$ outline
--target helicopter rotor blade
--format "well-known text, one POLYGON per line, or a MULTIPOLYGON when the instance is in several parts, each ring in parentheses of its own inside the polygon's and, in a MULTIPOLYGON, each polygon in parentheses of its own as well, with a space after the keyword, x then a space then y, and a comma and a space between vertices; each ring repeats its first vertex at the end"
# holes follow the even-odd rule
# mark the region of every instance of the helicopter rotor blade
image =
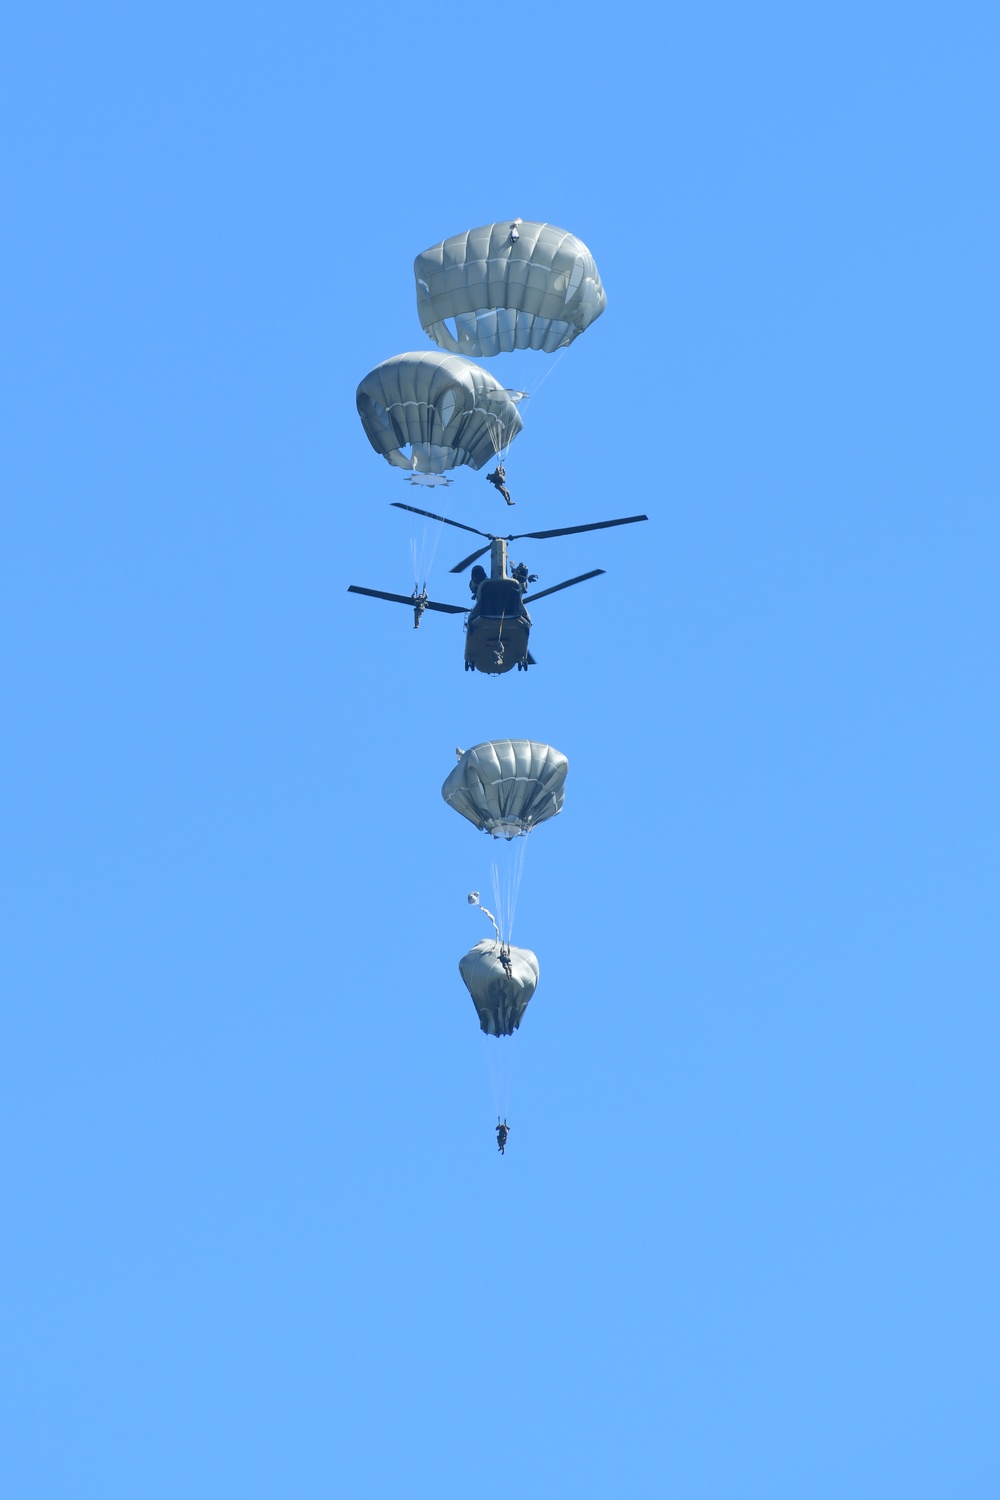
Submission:
POLYGON ((531 602, 602 574, 607 570, 601 569, 596 569, 531 595, 523 595, 523 603, 531 602))
POLYGON ((416 601, 411 597, 352 585, 348 587, 348 591, 393 602, 398 602, 413 607, 416 601))
POLYGON ((648 520, 646 514, 600 522, 521 534, 507 539, 511 541, 521 539, 545 539, 582 532, 604 529, 648 520))
MULTIPOLYGON (((648 520, 648 516, 642 515, 601 522, 512 535, 503 539, 508 542, 524 539, 548 539, 582 532, 598 530, 648 520)), ((490 550, 484 547, 468 557, 450 570, 454 573, 460 573, 490 550)))
POLYGON ((477 528, 453 520, 401 502, 390 502, 393 507, 403 509, 412 513, 420 515, 430 519, 437 520, 480 536, 488 537, 492 541, 492 537, 477 528))
POLYGON ((467 613, 466 607, 427 600, 422 601, 418 598, 351 585, 348 591, 393 602, 398 602, 413 608, 419 607, 422 603, 424 608, 440 612, 456 614, 467 613))
POLYGON ((490 544, 479 549, 448 571, 455 574, 463 572, 469 566, 487 553, 490 549, 490 544))

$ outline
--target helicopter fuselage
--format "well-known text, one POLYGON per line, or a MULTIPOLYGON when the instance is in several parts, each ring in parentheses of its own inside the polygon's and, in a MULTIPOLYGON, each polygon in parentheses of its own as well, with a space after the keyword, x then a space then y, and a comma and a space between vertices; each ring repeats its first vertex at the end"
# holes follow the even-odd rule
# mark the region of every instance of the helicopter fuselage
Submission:
POLYGON ((469 614, 466 625, 465 660, 466 670, 475 670, 492 675, 501 674, 526 664, 531 620, 522 602, 522 590, 514 579, 499 580, 487 579, 479 586, 476 602, 469 614))
POLYGON ((528 663, 528 641, 532 622, 522 601, 523 585, 507 573, 506 540, 497 537, 491 541, 491 575, 480 582, 476 591, 476 599, 466 621, 465 670, 477 670, 488 675, 500 675, 513 669, 526 670, 528 663))

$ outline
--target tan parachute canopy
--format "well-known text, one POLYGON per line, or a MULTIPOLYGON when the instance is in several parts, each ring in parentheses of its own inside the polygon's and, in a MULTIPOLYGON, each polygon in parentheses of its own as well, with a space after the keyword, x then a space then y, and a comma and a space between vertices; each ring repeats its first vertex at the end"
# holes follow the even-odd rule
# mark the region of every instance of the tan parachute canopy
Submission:
POLYGON ((525 1010, 538 984, 539 970, 537 958, 531 950, 512 946, 504 947, 494 939, 483 939, 462 958, 459 965, 461 976, 473 999, 483 1032, 496 1036, 511 1035, 519 1026, 525 1010))
POLYGON ((488 372, 462 358, 431 351, 400 354, 381 363, 359 383, 356 400, 363 427, 372 447, 394 466, 426 474, 439 474, 464 464, 476 470, 501 456, 523 425, 517 407, 504 387, 488 372))
POLYGON ((448 238, 417 256, 414 264, 418 314, 425 332, 441 347, 453 353, 479 359, 522 348, 553 352, 568 345, 603 313, 607 300, 595 262, 585 243, 566 231, 545 223, 516 220, 488 224, 448 238))
POLYGON ((483 831, 509 839, 528 832, 538 824, 558 814, 562 810, 568 762, 564 755, 549 745, 528 740, 499 740, 480 744, 461 754, 459 761, 443 784, 442 795, 449 805, 483 831))

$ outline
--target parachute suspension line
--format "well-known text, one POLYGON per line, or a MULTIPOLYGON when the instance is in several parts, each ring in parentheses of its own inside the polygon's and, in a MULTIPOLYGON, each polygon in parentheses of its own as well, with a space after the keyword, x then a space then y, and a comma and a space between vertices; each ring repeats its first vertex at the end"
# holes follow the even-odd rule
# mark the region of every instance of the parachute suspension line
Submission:
POLYGON ((494 1104, 498 1122, 509 1116, 514 1068, 517 1056, 516 1035, 500 1037, 485 1036, 483 1040, 487 1048, 487 1059, 494 1104))
POLYGON ((486 424, 493 447, 495 456, 501 463, 504 459, 503 427, 500 420, 491 414, 486 416, 486 424))
POLYGON ((432 524, 425 522, 421 528, 419 545, 415 534, 411 534, 410 543, 415 588, 420 589, 427 585, 444 526, 440 523, 432 524))
POLYGON ((568 351, 569 346, 567 344, 559 353, 554 360, 548 363, 545 372, 540 380, 530 393, 530 397, 535 397, 544 384, 561 362, 568 351))
MULTIPOLYGON (((497 1065, 498 1060, 491 1045, 489 1045, 486 1060, 494 1108, 499 1119, 501 1115, 500 1082, 497 1065)), ((491 1037, 485 1037, 483 1042, 490 1044, 497 1040, 491 1037)))
POLYGON ((507 1116, 510 1105, 511 1079, 513 1056, 510 1049, 514 1041, 514 1037, 485 1037, 484 1041, 487 1047, 487 1061, 494 1106, 498 1122, 507 1116))
POLYGON ((502 944, 505 939, 509 942, 510 934, 506 919, 501 881, 501 874, 498 862, 494 860, 491 864, 491 873, 494 903, 497 910, 500 914, 500 920, 504 927, 498 927, 498 936, 502 944))
POLYGON ((569 344, 553 356, 539 356, 539 360, 544 360, 544 370, 536 384, 533 377, 541 366, 533 361, 525 351, 514 351, 501 357, 514 363, 509 372, 512 383, 505 388, 509 391, 514 391, 516 395, 516 406, 533 401, 539 392, 569 351, 569 344))
POLYGON ((486 429, 493 447, 495 456, 499 462, 505 463, 510 444, 512 439, 501 415, 481 408, 486 429))
POLYGON ((509 947, 512 940, 513 925, 522 877, 526 848, 526 837, 521 836, 508 842, 505 848, 491 863, 491 873, 495 904, 499 919, 501 942, 509 947))
POLYGON ((526 835, 516 839, 515 844, 511 882, 509 921, 509 927, 512 931, 517 902, 523 876, 523 871, 527 845, 527 839, 526 835))
POLYGON ((512 940, 514 915, 516 902, 513 887, 513 880, 508 870, 505 885, 505 889, 503 893, 504 927, 508 943, 512 940))
POLYGON ((440 540, 443 530, 443 523, 435 523, 429 526, 425 526, 422 547, 422 571, 421 586, 425 585, 429 579, 440 540))

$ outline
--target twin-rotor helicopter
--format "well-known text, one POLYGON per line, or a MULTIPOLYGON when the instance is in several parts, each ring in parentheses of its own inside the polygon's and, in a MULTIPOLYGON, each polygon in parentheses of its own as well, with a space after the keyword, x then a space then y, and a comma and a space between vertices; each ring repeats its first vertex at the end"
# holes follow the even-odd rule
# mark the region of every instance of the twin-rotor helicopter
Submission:
POLYGON ((408 596, 352 585, 348 591, 407 605, 413 609, 416 629, 426 609, 447 614, 466 614, 465 670, 497 675, 516 669, 525 671, 536 662, 527 648, 532 622, 524 605, 604 573, 600 567, 529 595, 525 590, 538 579, 522 562, 508 570, 507 544, 522 539, 539 540, 604 529, 648 520, 645 515, 498 537, 472 526, 399 502, 391 502, 396 507, 486 538, 487 543, 449 570, 457 575, 473 564, 469 585, 474 601, 471 607, 430 600, 425 586, 408 596), (491 555, 489 575, 478 562, 487 552, 491 555))

